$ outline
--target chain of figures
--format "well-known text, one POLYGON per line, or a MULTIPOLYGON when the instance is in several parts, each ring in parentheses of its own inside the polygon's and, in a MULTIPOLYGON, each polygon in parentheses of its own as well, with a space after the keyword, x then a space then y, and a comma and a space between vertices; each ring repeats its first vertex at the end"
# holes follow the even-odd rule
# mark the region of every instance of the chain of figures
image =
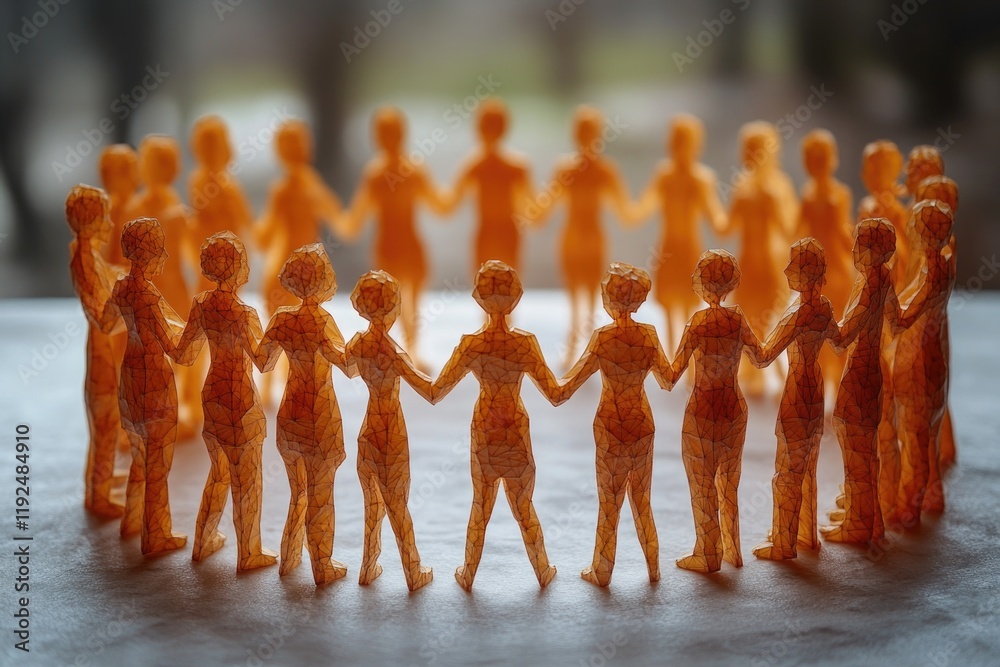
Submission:
POLYGON ((761 372, 787 350, 787 372, 778 414, 772 530, 753 553, 760 558, 793 559, 799 549, 818 549, 820 532, 830 541, 877 544, 888 527, 918 525, 922 511, 943 511, 942 473, 956 458, 947 404, 949 347, 946 306, 956 278, 953 220, 959 197, 936 149, 919 145, 906 162, 892 142, 877 141, 864 148, 861 174, 868 190, 853 224, 850 189, 834 178, 838 151, 831 133, 815 129, 802 142, 808 180, 799 198, 778 163, 780 147, 774 126, 754 121, 741 130, 744 171, 724 211, 713 171, 698 162, 705 132, 697 118, 683 114, 670 122, 667 157, 638 201, 631 201, 614 163, 601 153, 604 122, 597 110, 583 106, 573 119, 577 152, 558 164, 547 196, 534 196, 526 164, 500 147, 508 117, 502 102, 490 99, 479 111, 480 150, 465 167, 453 192, 441 192, 404 154, 404 119, 395 108, 376 112, 373 131, 380 153, 368 166, 347 211, 312 167, 308 126, 292 120, 277 131, 275 145, 286 173, 273 187, 263 217, 253 225, 251 208, 228 168, 233 158, 225 125, 218 117, 203 118, 193 127, 192 148, 199 165, 190 177, 189 208, 171 186, 179 172, 179 147, 171 137, 148 136, 135 152, 124 144, 105 148, 99 166, 104 189, 77 185, 67 199, 73 282, 89 322, 85 394, 90 430, 85 505, 99 516, 121 518, 121 535, 139 534, 144 555, 182 548, 188 539, 172 529, 167 483, 175 441, 201 429, 212 462, 196 522, 192 558, 202 560, 224 545, 219 522, 231 492, 240 571, 275 564, 279 555, 261 546, 262 455, 271 372, 283 358, 288 376, 276 419, 276 442, 288 472, 291 495, 281 546, 280 574, 294 570, 307 546, 316 584, 337 580, 348 570, 333 557, 335 472, 345 458, 343 426, 332 382, 332 366, 365 382, 371 394, 358 442, 358 469, 365 501, 365 539, 360 584, 380 576, 381 522, 388 515, 411 591, 430 582, 433 570, 421 564, 407 503, 410 481, 407 435, 398 397, 401 379, 434 404, 471 371, 481 385, 471 429, 473 499, 464 562, 454 575, 464 588, 471 589, 501 481, 541 587, 554 577, 532 501, 535 469, 520 388, 526 374, 555 406, 565 401, 593 374, 601 372, 602 392, 594 427, 599 508, 594 558, 582 578, 604 587, 612 577, 620 510, 627 494, 652 582, 660 578, 657 535, 650 506, 654 424, 643 384, 649 373, 668 391, 693 366, 681 442, 696 531, 695 546, 676 565, 705 573, 741 563, 737 494, 748 410, 741 388, 761 392, 761 372), (447 213, 473 191, 478 196, 474 296, 486 315, 484 327, 463 338, 435 381, 414 360, 417 301, 428 271, 414 221, 419 203, 447 213), (523 291, 518 276, 521 229, 540 223, 561 200, 568 207, 560 253, 573 308, 568 360, 576 362, 561 380, 549 369, 534 335, 508 326, 523 291), (375 270, 361 277, 351 295, 353 306, 370 325, 346 342, 323 304, 337 290, 334 271, 319 239, 324 220, 337 235, 353 239, 368 216, 376 217, 375 270), (631 225, 661 209, 665 229, 653 278, 641 269, 607 260, 600 218, 605 203, 631 225), (828 525, 817 526, 816 466, 824 422, 824 386, 839 379, 832 422, 843 453, 845 482, 828 525), (268 327, 237 293, 250 276, 244 238, 252 238, 268 257, 263 284, 268 327), (672 360, 664 353, 655 328, 631 319, 651 291, 667 313, 672 360), (722 249, 702 252, 698 223, 705 218, 718 233, 741 233, 740 260, 722 249), (574 341, 588 326, 598 294, 613 322, 594 331, 584 348, 574 341), (198 292, 193 298, 184 279, 184 261, 200 269, 198 292), (114 470, 117 449, 132 453, 127 483, 114 470), (389 335, 401 317, 405 349, 389 335), (260 400, 253 368, 265 373, 260 400))

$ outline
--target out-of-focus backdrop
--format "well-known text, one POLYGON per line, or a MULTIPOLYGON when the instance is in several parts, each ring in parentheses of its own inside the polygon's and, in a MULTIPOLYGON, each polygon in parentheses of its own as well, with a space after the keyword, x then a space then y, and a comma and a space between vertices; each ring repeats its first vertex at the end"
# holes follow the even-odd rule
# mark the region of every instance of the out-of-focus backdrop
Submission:
MULTIPOLYGON (((782 163, 801 186, 800 140, 811 128, 828 127, 840 141, 841 177, 860 199, 859 158, 866 142, 888 137, 906 153, 914 144, 931 143, 943 151, 947 172, 960 184, 962 203, 958 219, 960 288, 997 288, 1000 190, 996 160, 1000 148, 1000 3, 983 0, 927 0, 807 2, 788 0, 539 0, 387 0, 319 2, 308 0, 5 0, 0 7, 0 173, 0 297, 71 295, 66 261, 69 236, 62 209, 67 189, 79 182, 98 184, 96 158, 102 146, 116 142, 137 143, 145 133, 174 134, 185 147, 185 169, 192 167, 188 135, 196 117, 213 112, 228 121, 238 160, 235 169, 257 212, 263 207, 269 184, 279 173, 271 143, 273 127, 289 116, 306 119, 314 128, 318 169, 345 203, 349 201, 363 165, 372 153, 369 114, 381 104, 395 104, 409 116, 409 144, 441 184, 451 186, 462 160, 474 149, 474 110, 484 94, 502 95, 513 114, 507 144, 531 157, 535 187, 543 188, 559 155, 572 150, 569 121, 576 104, 593 103, 619 128, 605 149, 622 167, 632 197, 638 196, 664 151, 666 122, 676 112, 689 111, 703 118, 708 130, 704 159, 726 184, 738 169, 737 131, 743 123, 757 118, 778 122, 785 140, 782 163)), ((473 209, 467 204, 448 220, 423 212, 418 223, 431 259, 433 286, 469 284, 473 209)), ((527 233, 523 280, 529 288, 559 285, 556 236, 564 218, 559 211, 544 229, 527 233)), ((623 230, 608 212, 613 258, 646 265, 659 235, 657 219, 636 230, 623 230)), ((370 267, 371 228, 353 246, 325 237, 344 288, 370 267)), ((731 247, 732 239, 713 239, 706 229, 706 243, 731 247)), ((185 193, 186 172, 176 185, 185 193)))

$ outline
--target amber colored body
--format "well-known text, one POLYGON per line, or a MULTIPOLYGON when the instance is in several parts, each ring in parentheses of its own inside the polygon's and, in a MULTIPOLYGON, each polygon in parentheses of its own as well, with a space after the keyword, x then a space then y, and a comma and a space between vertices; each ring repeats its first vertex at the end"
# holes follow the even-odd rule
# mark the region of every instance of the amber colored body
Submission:
POLYGON ((644 389, 644 379, 652 371, 663 388, 669 388, 670 368, 653 326, 635 322, 630 315, 643 303, 650 288, 650 276, 634 267, 614 263, 602 283, 605 307, 613 319, 613 323, 596 330, 582 356, 566 376, 562 396, 569 396, 596 372, 601 371, 602 391, 594 426, 599 507, 593 562, 581 574, 582 578, 600 586, 609 585, 615 561, 619 516, 626 494, 630 501, 637 532, 646 560, 650 582, 659 581, 658 539, 650 503, 652 475, 654 426, 653 417, 644 389))
POLYGON ((478 275, 474 296, 488 316, 486 324, 475 334, 464 335, 431 388, 435 402, 441 399, 468 373, 474 373, 482 388, 473 413, 471 450, 472 455, 473 504, 468 527, 464 565, 455 572, 456 579, 468 591, 471 587, 481 558, 486 528, 502 481, 513 514, 520 526, 526 549, 540 586, 545 587, 555 574, 555 567, 549 564, 541 528, 532 501, 535 478, 535 466, 531 448, 528 417, 520 397, 521 384, 525 375, 529 376, 548 399, 555 404, 560 399, 558 382, 546 364, 537 341, 532 334, 509 328, 508 319, 522 292, 516 273, 502 262, 490 261, 483 265, 478 275))

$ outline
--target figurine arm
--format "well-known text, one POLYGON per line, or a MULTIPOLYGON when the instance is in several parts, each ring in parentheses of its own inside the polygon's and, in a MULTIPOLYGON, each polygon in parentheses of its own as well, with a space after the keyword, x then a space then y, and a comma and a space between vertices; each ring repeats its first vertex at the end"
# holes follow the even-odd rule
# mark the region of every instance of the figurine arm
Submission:
POLYGON ((919 284, 910 286, 918 289, 905 308, 900 305, 895 291, 890 287, 886 299, 884 313, 891 332, 894 336, 909 328, 920 318, 929 302, 930 285, 925 276, 918 275, 913 282, 919 284))
POLYGON ((347 357, 346 346, 343 337, 332 316, 322 310, 325 326, 325 334, 320 350, 324 357, 338 368, 348 377, 354 377, 358 375, 357 369, 349 364, 347 357))
POLYGON ((545 362, 544 357, 537 339, 534 335, 529 335, 530 353, 534 362, 527 372, 535 385, 553 406, 558 406, 567 400, 568 396, 563 396, 562 388, 557 378, 545 362))
POLYGON ((797 310, 789 310, 770 333, 762 347, 760 357, 751 360, 757 368, 764 368, 773 362, 791 343, 795 337, 797 328, 795 322, 797 315, 797 310))
POLYGON ((272 318, 263 336, 254 356, 254 364, 261 373, 272 371, 276 365, 281 353, 281 348, 277 340, 276 336, 278 312, 272 318))
POLYGON ((118 283, 116 282, 107 300, 104 304, 99 317, 96 323, 103 333, 110 335, 116 332, 123 327, 123 320, 116 298, 118 290, 118 283))
POLYGON ((449 214, 452 208, 451 198, 453 197, 443 189, 437 186, 426 171, 422 171, 420 179, 420 192, 422 197, 436 214, 444 216, 449 214))
POLYGON ((702 197, 704 210, 714 232, 720 235, 727 233, 729 226, 725 210, 718 196, 717 181, 714 172, 709 171, 702 185, 702 197))
POLYGON ((852 344, 859 334, 865 317, 860 304, 860 292, 864 280, 864 276, 859 276, 854 286, 851 298, 843 319, 838 326, 838 335, 831 342, 831 346, 840 355, 852 344))
POLYGON ((715 230, 720 235, 727 235, 742 230, 744 214, 744 204, 742 200, 738 198, 734 198, 730 208, 730 213, 724 225, 715 230))
POLYGON ((340 231, 338 222, 343 214, 343 207, 336 193, 327 186, 320 177, 316 173, 314 187, 315 187, 317 211, 319 215, 326 223, 331 232, 337 235, 340 231))
POLYGON ((598 370, 599 366, 598 360, 596 355, 598 332, 595 331, 581 356, 570 370, 563 378, 559 393, 559 403, 565 402, 598 370))
POLYGON ((659 177, 655 175, 636 202, 632 205, 628 221, 631 226, 639 226, 650 216, 655 212, 659 205, 660 201, 658 183, 659 177))
POLYGON ((429 402, 434 402, 433 383, 429 377, 416 368, 408 354, 401 349, 397 349, 395 360, 396 371, 402 379, 406 381, 422 398, 429 402))
POLYGON ((432 383, 431 391, 432 403, 437 403, 452 390, 469 371, 469 349, 472 339, 468 336, 463 336, 460 342, 436 379, 432 383))
MULTIPOLYGON (((554 209, 567 195, 567 188, 563 187, 551 188, 554 192, 549 192, 550 188, 546 187, 546 193, 550 196, 542 197, 535 197, 533 202, 536 212, 532 215, 526 215, 526 218, 530 220, 536 227, 540 227, 545 224, 554 209)), ((555 170, 550 183, 561 183, 568 177, 563 174, 567 172, 564 168, 560 167, 555 170)))
POLYGON ((689 322, 685 327, 676 353, 673 360, 670 365, 666 378, 672 386, 674 385, 688 366, 696 344, 695 337, 691 332, 691 323, 689 322))
POLYGON ((736 307, 740 317, 741 337, 741 341, 743 344, 743 350, 747 355, 750 360, 756 367, 761 368, 767 365, 763 356, 763 352, 761 344, 739 307, 736 307))
POLYGON ((656 355, 655 364, 651 370, 659 386, 663 389, 668 391, 672 390, 674 383, 670 362, 667 358, 664 350, 654 329, 652 338, 656 348, 656 355))
POLYGON ((608 185, 607 194, 611 199, 611 203, 615 213, 621 221, 627 225, 631 222, 633 215, 633 207, 630 200, 628 189, 623 180, 620 173, 613 165, 608 171, 608 185))
POLYGON ((201 317, 201 305, 196 298, 192 305, 188 320, 177 344, 170 356, 176 363, 187 366, 193 365, 201 351, 206 338, 201 317))
POLYGON ((375 209, 375 202, 371 192, 370 181, 371 176, 365 174, 351 202, 350 207, 340 215, 338 224, 340 236, 349 241, 356 239, 365 222, 375 209))

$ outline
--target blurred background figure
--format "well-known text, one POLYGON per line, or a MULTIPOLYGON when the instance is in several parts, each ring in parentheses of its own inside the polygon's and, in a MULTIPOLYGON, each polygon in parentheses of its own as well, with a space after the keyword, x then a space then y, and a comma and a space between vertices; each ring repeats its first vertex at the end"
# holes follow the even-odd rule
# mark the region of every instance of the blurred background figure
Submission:
MULTIPOLYGON (((708 131, 701 161, 718 173, 720 199, 727 208, 740 169, 737 131, 746 122, 759 118, 776 125, 783 148, 782 162, 798 189, 807 179, 798 156, 805 135, 822 126, 836 135, 842 166, 838 176, 860 196, 864 192, 859 173, 862 148, 874 139, 889 138, 905 153, 916 144, 931 144, 941 151, 948 173, 962 188, 964 214, 956 230, 959 246, 958 287, 979 287, 977 273, 1000 243, 1000 228, 987 222, 1000 205, 990 168, 1000 144, 1000 5, 972 0, 944 2, 845 0, 836 4, 786 0, 558 1, 429 0, 250 3, 233 0, 109 0, 42 7, 37 0, 5 0, 0 9, 5 44, 0 60, 0 296, 69 296, 72 292, 66 264, 68 235, 59 207, 71 185, 100 183, 97 159, 105 146, 123 141, 135 147, 146 133, 170 134, 182 144, 184 183, 195 164, 187 139, 197 118, 213 112, 226 121, 234 150, 230 174, 243 185, 256 216, 265 204, 268 184, 280 173, 273 146, 275 132, 286 120, 301 119, 313 127, 316 170, 344 202, 354 190, 369 152, 369 118, 375 108, 388 103, 402 109, 410 120, 407 159, 423 164, 437 182, 451 182, 476 144, 477 107, 490 96, 502 97, 512 119, 504 142, 524 149, 534 176, 551 174, 576 105, 593 103, 619 131, 605 141, 604 152, 621 166, 630 193, 640 192, 662 152, 663 125, 679 111, 698 115, 708 131)), ((477 210, 466 205, 448 225, 435 224, 435 214, 421 211, 417 221, 428 252, 428 287, 468 285, 477 210)), ((557 238, 565 212, 522 247, 520 276, 529 288, 560 286, 557 238)), ((608 257, 648 268, 655 259, 660 230, 649 224, 636 231, 608 226, 608 257)), ((371 267, 369 247, 342 247, 324 232, 332 262, 348 285, 371 267)), ((703 244, 740 250, 737 236, 719 240, 705 227, 703 244)), ((251 289, 258 290, 263 256, 254 254, 251 289)), ((372 228, 359 241, 370 247, 372 228)))

